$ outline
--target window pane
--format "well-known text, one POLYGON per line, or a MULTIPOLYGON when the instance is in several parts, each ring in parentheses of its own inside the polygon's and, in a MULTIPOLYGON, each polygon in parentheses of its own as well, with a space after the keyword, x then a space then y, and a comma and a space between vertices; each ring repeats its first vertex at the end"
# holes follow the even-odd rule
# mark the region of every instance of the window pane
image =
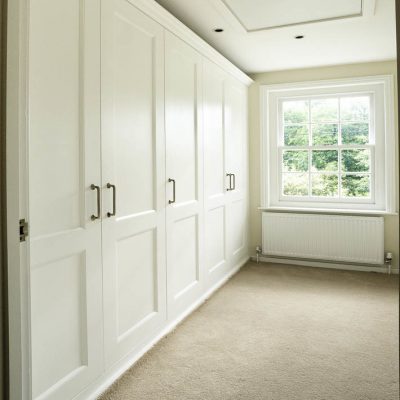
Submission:
POLYGON ((322 150, 320 151, 312 151, 312 171, 338 171, 338 150, 322 150))
POLYGON ((369 96, 360 96, 358 97, 345 97, 340 99, 341 121, 369 121, 369 96))
POLYGON ((284 144, 288 146, 297 146, 308 145, 308 125, 290 125, 284 127, 284 144))
POLYGON ((365 144, 369 142, 369 123, 346 123, 342 125, 341 129, 342 135, 342 144, 365 144))
POLYGON ((284 123, 304 123, 308 122, 309 116, 309 112, 308 101, 284 101, 282 107, 283 107, 284 123))
POLYGON ((308 151, 283 151, 283 172, 299 172, 308 171, 308 151))
POLYGON ((292 173, 288 174, 283 174, 283 194, 287 196, 308 196, 308 173, 292 173))
POLYGON ((346 172, 366 172, 370 171, 370 150, 366 149, 351 149, 347 150, 342 150, 341 156, 342 158, 342 170, 346 172))
POLYGON ((313 141, 312 140, 313 145, 332 145, 338 143, 338 124, 317 124, 313 125, 312 129, 313 141))
POLYGON ((370 175, 342 175, 342 196, 347 197, 362 197, 360 198, 370 197, 370 175))
POLYGON ((312 196, 334 197, 338 197, 338 175, 328 174, 322 174, 318 173, 316 174, 312 174, 312 196))
POLYGON ((320 99, 311 101, 311 122, 319 122, 338 121, 338 101, 337 97, 332 99, 320 99))

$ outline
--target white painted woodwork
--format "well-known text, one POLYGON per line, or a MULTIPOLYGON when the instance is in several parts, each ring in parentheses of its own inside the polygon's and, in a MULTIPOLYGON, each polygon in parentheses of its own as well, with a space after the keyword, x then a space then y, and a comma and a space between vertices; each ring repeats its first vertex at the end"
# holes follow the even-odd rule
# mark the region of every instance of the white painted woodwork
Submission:
POLYGON ((231 265, 235 265, 244 257, 247 252, 247 232, 248 234, 247 218, 248 198, 247 200, 248 186, 248 178, 247 159, 248 155, 247 136, 247 87, 229 77, 226 79, 224 89, 224 114, 225 136, 225 154, 226 172, 234 174, 235 178, 234 189, 227 193, 228 199, 227 222, 228 242, 227 246, 231 265))
POLYGON ((29 141, 28 171, 30 236, 28 235, 30 275, 30 322, 31 343, 32 399, 70 399, 76 395, 101 373, 103 367, 102 344, 102 282, 101 259, 101 224, 99 220, 93 221, 89 217, 96 212, 96 193, 89 188, 91 184, 100 185, 100 94, 98 60, 100 53, 100 8, 97 0, 40 0, 31 2, 29 18, 29 68, 28 72, 29 88, 29 121, 28 125, 29 141))
POLYGON ((168 288, 168 318, 173 317, 182 312, 192 304, 202 294, 203 268, 203 161, 201 114, 201 92, 202 58, 194 49, 171 33, 165 32, 165 89, 166 153, 166 185, 168 186, 165 204, 167 208, 166 213, 168 288), (174 179, 176 191, 175 203, 169 203, 173 198, 173 183, 167 179, 174 179))
POLYGON ((207 285, 211 286, 220 280, 230 269, 234 267, 247 252, 247 159, 247 128, 246 124, 247 88, 236 82, 227 74, 208 59, 204 64, 204 112, 204 153, 205 189, 205 244, 207 285), (234 174, 235 178, 230 183, 227 174, 234 174), (231 185, 235 190, 229 190, 231 185))
POLYGON ((226 151, 226 143, 224 122, 224 106, 226 73, 209 60, 204 60, 203 91, 204 149, 204 181, 205 235, 205 265, 207 286, 210 287, 222 278, 230 268, 227 245, 227 206, 229 182, 225 165, 226 151))
POLYGON ((165 202, 164 113, 163 109, 164 87, 164 35, 163 28, 125 0, 103 0, 102 5, 102 132, 103 238, 105 354, 107 365, 111 365, 134 350, 160 329, 166 318, 165 202), (107 213, 113 210, 112 190, 106 188, 107 182, 116 185, 116 216, 107 217, 107 213))
POLYGON ((22 258, 27 259, 26 277, 30 287, 25 292, 29 309, 18 311, 29 328, 19 334, 27 337, 22 357, 29 365, 30 387, 16 388, 19 377, 13 377, 12 397, 39 400, 89 399, 142 354, 239 268, 247 258, 247 198, 246 85, 250 79, 163 10, 139 0, 34 0, 26 10, 29 29, 27 33, 27 114, 20 104, 19 117, 27 119, 27 147, 20 146, 17 153, 22 166, 26 160, 27 178, 21 172, 21 210, 26 206, 30 230, 26 245, 18 243, 22 258), (227 172, 236 174, 236 191, 227 192, 227 172), (97 192, 91 189, 92 184, 100 186, 100 217, 92 221, 91 216, 97 214, 97 192), (113 191, 107 184, 116 186, 116 215, 109 215, 113 210, 113 191), (171 204, 173 186, 168 177, 176 181, 176 201, 171 204))

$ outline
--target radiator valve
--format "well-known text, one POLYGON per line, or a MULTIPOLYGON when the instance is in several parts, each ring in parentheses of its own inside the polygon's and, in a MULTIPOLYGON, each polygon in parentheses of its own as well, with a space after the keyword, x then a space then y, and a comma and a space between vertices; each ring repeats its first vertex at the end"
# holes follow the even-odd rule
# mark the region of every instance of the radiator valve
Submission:
POLYGON ((392 260, 393 256, 391 252, 387 252, 386 254, 385 252, 385 264, 387 267, 388 274, 390 275, 391 273, 392 260))
POLYGON ((256 257, 257 263, 259 263, 259 259, 261 254, 262 254, 262 250, 261 246, 256 246, 256 257))

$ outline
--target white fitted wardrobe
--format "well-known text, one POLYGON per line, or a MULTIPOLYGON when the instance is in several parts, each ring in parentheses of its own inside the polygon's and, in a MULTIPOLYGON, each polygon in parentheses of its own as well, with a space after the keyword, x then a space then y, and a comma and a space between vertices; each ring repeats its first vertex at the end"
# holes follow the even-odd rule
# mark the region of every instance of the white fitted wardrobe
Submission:
POLYGON ((29 387, 24 391, 26 399, 78 399, 93 398, 248 260, 247 232, 248 210, 247 87, 252 81, 154 2, 134 0, 31 0, 27 9, 27 142, 22 150, 26 155, 25 203, 29 232, 21 247, 25 255, 29 285, 27 334, 28 342, 29 387))

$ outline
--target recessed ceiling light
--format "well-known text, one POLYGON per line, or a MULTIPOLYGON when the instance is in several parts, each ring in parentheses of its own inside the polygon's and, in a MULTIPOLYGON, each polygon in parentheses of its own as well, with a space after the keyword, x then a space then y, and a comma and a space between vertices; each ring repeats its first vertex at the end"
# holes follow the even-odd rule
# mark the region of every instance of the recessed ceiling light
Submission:
POLYGON ((293 38, 297 39, 303 39, 304 37, 304 35, 298 35, 293 38))
POLYGON ((214 32, 220 33, 224 31, 222 28, 218 28, 214 29, 214 32))

